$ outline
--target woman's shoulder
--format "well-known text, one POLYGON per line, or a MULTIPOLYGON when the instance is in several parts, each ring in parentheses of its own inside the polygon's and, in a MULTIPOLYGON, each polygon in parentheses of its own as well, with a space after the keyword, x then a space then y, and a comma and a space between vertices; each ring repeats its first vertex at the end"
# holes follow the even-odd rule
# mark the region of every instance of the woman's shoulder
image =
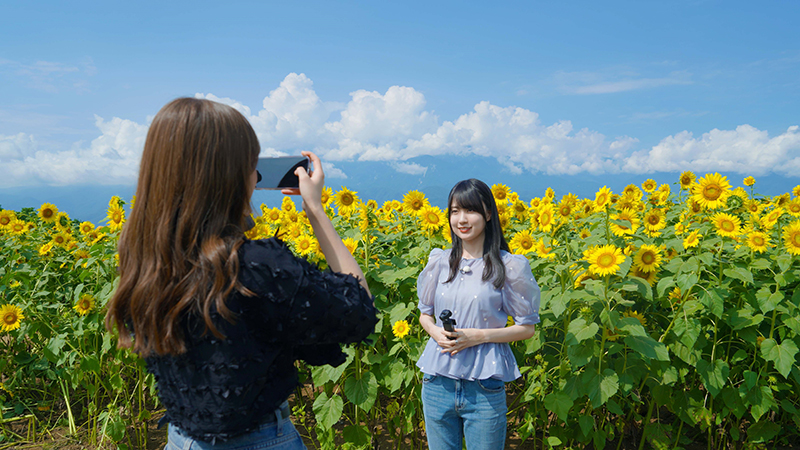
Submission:
POLYGON ((521 270, 522 268, 526 268, 530 271, 530 262, 526 256, 522 255, 513 254, 505 250, 501 250, 501 259, 506 267, 508 269, 515 270, 521 270))
POLYGON ((239 249, 239 255, 240 263, 243 267, 264 265, 273 266, 275 265, 280 266, 294 261, 297 259, 286 244, 278 238, 274 237, 273 238, 253 240, 245 239, 239 249))

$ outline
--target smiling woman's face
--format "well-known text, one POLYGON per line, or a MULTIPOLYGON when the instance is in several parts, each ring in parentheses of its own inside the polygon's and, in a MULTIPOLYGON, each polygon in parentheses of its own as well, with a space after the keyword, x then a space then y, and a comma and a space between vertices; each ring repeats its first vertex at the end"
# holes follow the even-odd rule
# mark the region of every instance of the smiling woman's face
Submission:
POLYGON ((450 224, 456 236, 466 243, 477 242, 476 239, 483 240, 487 220, 480 212, 466 208, 463 208, 454 202, 450 208, 450 224))

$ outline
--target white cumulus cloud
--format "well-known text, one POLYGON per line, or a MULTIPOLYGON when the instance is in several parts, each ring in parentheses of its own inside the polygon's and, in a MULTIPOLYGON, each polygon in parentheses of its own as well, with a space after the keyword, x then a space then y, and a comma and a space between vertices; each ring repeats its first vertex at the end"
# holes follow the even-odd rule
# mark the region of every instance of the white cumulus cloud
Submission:
MULTIPOLYGON (((342 161, 385 161, 394 171, 425 176, 428 168, 415 163, 412 158, 427 155, 474 155, 494 158, 514 173, 576 174, 581 173, 634 173, 692 171, 725 171, 759 175, 770 172, 791 176, 800 175, 800 132, 798 126, 789 127, 784 133, 770 137, 768 132, 745 124, 733 130, 712 130, 698 137, 686 130, 669 136, 651 148, 640 148, 637 138, 626 136, 608 138, 599 132, 585 128, 576 129, 568 119, 546 125, 536 112, 520 107, 502 107, 484 100, 454 120, 440 121, 432 110, 427 109, 425 95, 411 87, 391 86, 385 92, 358 90, 351 93, 347 103, 325 101, 318 96, 310 79, 304 74, 291 73, 264 98, 260 109, 253 109, 236 100, 209 93, 197 93, 196 97, 228 104, 242 113, 252 124, 260 140, 263 157, 297 154, 302 150, 314 150, 326 161, 324 168, 328 177, 346 179, 347 175, 332 163, 342 161)), ((23 133, 0 136, 0 186, 43 184, 131 184, 135 182, 144 141, 151 116, 141 123, 117 117, 107 120, 97 116, 94 121, 100 135, 88 145, 78 142, 68 151, 53 152, 41 147, 35 136, 23 133)), ((580 86, 599 86, 598 80, 588 77, 580 86)), ((678 82, 687 80, 680 74, 670 74, 678 82)))
POLYGON ((798 126, 792 126, 780 135, 770 138, 767 132, 748 125, 742 125, 733 130, 712 130, 695 139, 691 132, 686 131, 667 137, 651 149, 635 152, 625 160, 621 170, 637 173, 660 171, 673 172, 685 170, 704 171, 728 171, 758 175, 774 172, 795 177, 800 173, 800 135, 798 126))

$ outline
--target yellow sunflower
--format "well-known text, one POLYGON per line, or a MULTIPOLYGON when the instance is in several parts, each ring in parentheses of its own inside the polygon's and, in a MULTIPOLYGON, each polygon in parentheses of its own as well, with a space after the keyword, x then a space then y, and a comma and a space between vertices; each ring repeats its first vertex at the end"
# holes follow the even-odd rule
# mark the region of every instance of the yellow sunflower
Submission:
POLYGON ((644 216, 643 221, 644 227, 650 232, 657 232, 662 229, 666 227, 666 219, 665 214, 662 209, 654 208, 647 212, 644 216))
POLYGON ((358 245, 358 241, 354 239, 350 238, 344 238, 343 242, 345 246, 352 255, 355 255, 358 245))
POLYGON ((744 206, 746 210, 753 214, 758 215, 762 212, 766 205, 762 205, 759 201, 755 200, 746 200, 744 206))
POLYGON ((52 204, 48 203, 44 203, 38 210, 38 216, 45 222, 54 222, 58 213, 58 209, 52 204))
POLYGON ((125 222, 125 214, 123 208, 117 205, 116 206, 112 206, 108 209, 107 214, 108 225, 111 231, 114 232, 122 229, 123 225, 125 222))
POLYGON ((15 219, 6 227, 12 234, 17 235, 21 235, 27 232, 28 228, 26 222, 18 219, 15 219))
POLYGON ((745 178, 744 177, 743 183, 744 185, 749 187, 754 185, 756 181, 754 177, 750 176, 749 176, 745 178))
POLYGON ((648 244, 646 244, 641 246, 634 257, 633 264, 639 270, 643 272, 651 272, 655 271, 659 268, 662 261, 661 251, 657 246, 648 244))
POLYGON ((692 231, 683 241, 684 248, 691 248, 699 246, 699 238, 703 236, 696 231, 692 231))
POLYGON ((622 194, 623 197, 628 197, 634 199, 640 199, 642 196, 642 192, 639 187, 633 184, 629 184, 623 189, 622 194))
POLYGON ((545 192, 545 197, 550 198, 548 199, 553 200, 555 196, 555 194, 554 190, 550 187, 548 187, 545 192))
POLYGON ((644 279, 651 287, 655 285, 658 280, 657 271, 647 272, 641 270, 637 267, 633 266, 630 271, 629 275, 644 279))
POLYGON ((784 211, 782 207, 775 207, 761 218, 761 224, 765 227, 770 229, 778 222, 779 218, 783 215, 784 211))
POLYGON ((91 222, 85 221, 80 223, 79 228, 80 233, 85 236, 93 231, 94 231, 95 227, 91 222))
POLYGON ((798 185, 793 188, 792 193, 795 197, 800 197, 800 185, 798 185))
POLYGON ((696 178, 695 174, 690 171, 685 171, 681 173, 679 179, 679 183, 682 190, 689 190, 694 182, 696 178))
POLYGON ((652 193, 657 187, 657 183, 652 179, 648 179, 642 184, 642 188, 645 192, 649 193, 652 193))
POLYGON ((626 208, 610 216, 611 222, 609 226, 610 229, 615 236, 619 236, 632 235, 638 229, 639 223, 639 218, 633 210, 626 208))
POLYGON ((537 254, 540 258, 551 259, 555 258, 556 254, 552 252, 557 242, 552 241, 549 246, 546 244, 544 239, 540 239, 535 242, 535 249, 537 254))
POLYGON ((72 239, 72 236, 64 232, 59 232, 52 235, 52 242, 53 244, 63 248, 67 248, 67 246, 72 239))
POLYGON ((583 282, 587 280, 591 280, 596 279, 594 275, 588 270, 580 272, 577 276, 575 280, 573 285, 575 289, 583 288, 583 282))
POLYGON ((399 320, 394 323, 392 327, 392 331, 395 337, 401 339, 405 337, 410 331, 410 326, 406 320, 399 320))
POLYGON ((699 179, 697 184, 692 185, 692 199, 696 201, 703 207, 709 209, 714 209, 725 206, 731 187, 726 177, 716 173, 712 174, 708 174, 704 177, 699 179))
POLYGON ((42 257, 51 255, 54 243, 51 241, 39 247, 38 252, 39 256, 43 256, 42 257))
POLYGON ((8 332, 19 328, 20 326, 21 320, 25 318, 21 309, 14 305, 6 304, 0 307, 0 329, 5 332, 8 332))
POLYGON ((331 188, 329 187, 323 187, 321 197, 321 202, 324 207, 328 207, 330 204, 333 198, 333 192, 331 188))
POLYGON ((17 220, 16 213, 11 210, 0 210, 0 229, 9 229, 12 223, 17 220))
POLYGON ((589 229, 585 228, 584 228, 579 231, 579 236, 581 239, 585 239, 591 236, 591 233, 589 229))
POLYGON ((407 211, 413 214, 416 214, 422 210, 425 206, 429 206, 430 204, 428 200, 423 193, 415 190, 411 190, 406 194, 404 195, 403 202, 407 209, 407 211))
POLYGON ((740 226, 741 222, 739 218, 726 213, 718 213, 711 217, 716 233, 721 236, 728 237, 736 237, 741 234, 740 226))
POLYGON ((507 203, 510 191, 509 187, 503 184, 495 184, 491 187, 491 191, 498 205, 501 203, 507 203))
POLYGON ((445 213, 435 206, 425 206, 420 211, 419 216, 423 229, 433 233, 439 230, 448 222, 445 213))
POLYGON ((766 233, 759 231, 752 231, 748 234, 745 242, 748 247, 755 252, 763 253, 771 246, 769 241, 769 237, 766 233))
POLYGON ((79 315, 84 316, 88 314, 93 309, 95 305, 95 301, 94 297, 88 294, 83 294, 73 307, 73 308, 79 315))
POLYGON ((590 272, 599 276, 610 275, 615 273, 620 269, 620 264, 624 262, 626 258, 622 253, 621 249, 613 245, 605 245, 591 248, 584 251, 584 259, 590 264, 589 268, 590 272))
POLYGON ((358 205, 359 199, 356 191, 351 191, 343 186, 341 190, 336 192, 334 196, 334 201, 339 213, 348 216, 354 212, 358 205))
POLYGON ((71 228, 71 220, 68 215, 64 212, 59 212, 56 217, 55 222, 55 227, 63 231, 70 230, 71 228))
POLYGON ((793 255, 800 255, 800 220, 798 220, 793 222, 783 229, 783 237, 785 246, 788 252, 793 255))
POLYGON ((791 215, 795 217, 796 217, 800 216, 800 198, 797 198, 793 199, 785 205, 786 209, 787 212, 791 215))
POLYGON ((624 317, 629 318, 634 318, 638 320, 644 328, 646 325, 646 321, 645 316, 635 310, 631 310, 633 311, 626 311, 623 315, 624 317))
POLYGON ((295 212, 297 211, 296 206, 294 202, 290 197, 286 196, 282 198, 282 200, 280 209, 285 213, 295 212))
POLYGON ((573 211, 573 204, 569 202, 562 201, 558 205, 556 210, 558 218, 563 222, 568 221, 573 211))
POLYGON ((612 193, 610 189, 605 186, 601 187, 596 194, 594 202, 595 209, 598 211, 604 211, 606 207, 610 201, 612 193))
POLYGON ((535 250, 535 241, 531 235, 529 230, 524 230, 515 234, 509 243, 510 250, 515 254, 527 254, 535 250))
POLYGON ((668 298, 676 302, 680 302, 682 299, 682 293, 680 287, 676 287, 669 293, 668 298))
POLYGON ((513 208, 515 216, 521 219, 525 217, 526 216, 528 212, 528 208, 525 202, 521 201, 522 200, 518 200, 513 204, 513 208))
POLYGON ((267 223, 275 224, 280 222, 282 217, 282 211, 278 208, 274 207, 263 211, 262 209, 262 216, 266 219, 267 223))
POLYGON ((302 234, 293 241, 295 249, 299 254, 304 256, 309 254, 313 252, 315 247, 314 238, 306 233, 302 234))
POLYGON ((545 232, 549 232, 552 228, 554 216, 553 208, 553 204, 545 204, 540 207, 538 211, 538 217, 539 227, 541 231, 545 232))

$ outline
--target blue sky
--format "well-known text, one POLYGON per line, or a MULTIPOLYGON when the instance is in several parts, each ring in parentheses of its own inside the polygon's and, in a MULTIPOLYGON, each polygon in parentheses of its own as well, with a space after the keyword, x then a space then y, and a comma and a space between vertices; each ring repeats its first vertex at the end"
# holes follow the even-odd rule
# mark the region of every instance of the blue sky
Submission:
POLYGON ((259 136, 264 154, 288 154, 311 148, 324 156, 330 187, 348 186, 367 198, 397 198, 410 189, 419 189, 436 199, 456 180, 475 175, 490 184, 504 182, 527 196, 540 196, 545 185, 588 196, 605 183, 613 189, 649 178, 673 182, 681 170, 724 173, 738 186, 745 175, 755 175, 767 195, 785 192, 800 183, 800 38, 795 27, 800 8, 797 1, 543 2, 230 2, 141 2, 125 4, 102 2, 20 2, 3 5, 4 24, 0 34, 0 108, 0 203, 4 207, 37 206, 59 190, 84 199, 80 192, 132 192, 147 124, 160 107, 177 96, 201 96, 233 104, 249 117, 259 136))

